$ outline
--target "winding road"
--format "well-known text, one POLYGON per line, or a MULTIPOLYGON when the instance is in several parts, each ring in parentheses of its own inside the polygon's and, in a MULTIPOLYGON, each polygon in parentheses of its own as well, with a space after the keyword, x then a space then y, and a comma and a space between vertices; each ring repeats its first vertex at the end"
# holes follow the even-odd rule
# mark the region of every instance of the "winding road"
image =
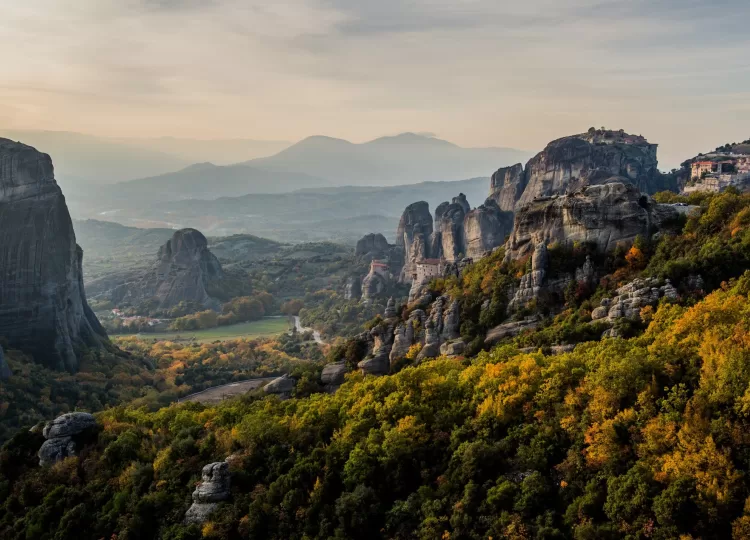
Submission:
POLYGON ((294 316, 295 327, 297 332, 301 333, 312 332, 314 341, 319 344, 324 344, 326 343, 322 340, 320 332, 311 328, 306 327, 302 327, 299 316, 294 316))

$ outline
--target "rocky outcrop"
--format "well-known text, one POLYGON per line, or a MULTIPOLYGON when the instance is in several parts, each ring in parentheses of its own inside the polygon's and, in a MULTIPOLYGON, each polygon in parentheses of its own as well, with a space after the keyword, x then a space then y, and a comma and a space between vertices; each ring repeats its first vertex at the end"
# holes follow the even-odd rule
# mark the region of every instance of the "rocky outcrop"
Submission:
POLYGON ((536 244, 567 243, 579 242, 594 245, 601 253, 612 249, 619 243, 632 243, 638 234, 647 237, 664 223, 676 217, 676 211, 669 205, 658 204, 649 196, 643 194, 632 184, 617 178, 602 184, 585 187, 580 191, 567 195, 541 198, 519 207, 515 215, 513 232, 506 246, 506 258, 511 259, 519 258, 529 253, 536 244))
POLYGON ((629 135, 621 131, 598 130, 592 129, 586 133, 562 138, 549 143, 546 148, 527 163, 524 173, 527 184, 519 200, 518 207, 527 204, 538 198, 575 192, 585 187, 602 183, 612 177, 622 177, 640 191, 647 193, 655 193, 663 188, 663 182, 657 166, 657 145, 648 143, 643 137, 629 135))
POLYGON ((10 346, 31 354, 35 361, 55 369, 74 371, 79 367, 75 350, 85 347, 101 347, 107 340, 106 333, 87 304, 82 281, 82 250, 77 244, 71 220, 62 191, 55 181, 53 165, 50 157, 29 146, 0 138, 0 335, 6 338, 10 346))
POLYGON ((0 381, 8 380, 12 376, 12 372, 6 361, 4 353, 2 346, 0 346, 0 381))
POLYGON ((369 303, 381 296, 389 289, 389 283, 387 278, 371 269, 371 270, 364 278, 361 285, 361 299, 363 303, 369 303))
POLYGON ((440 355, 448 357, 453 357, 462 356, 466 349, 466 343, 462 340, 458 339, 458 340, 451 341, 443 343, 440 347, 440 355))
POLYGON ((372 233, 366 235, 357 242, 355 250, 355 256, 369 260, 383 258, 390 252, 391 246, 383 235, 379 233, 372 233))
POLYGON ((460 306, 457 300, 452 300, 447 309, 442 312, 442 326, 440 336, 442 342, 454 340, 460 337, 460 306))
POLYGON ((617 296, 611 299, 607 298, 601 300, 600 306, 592 311, 592 321, 606 320, 613 322, 620 318, 636 319, 640 316, 641 308, 656 304, 662 297, 672 300, 678 299, 678 292, 668 279, 662 285, 657 278, 638 278, 616 290, 617 296))
POLYGON ((155 298, 160 309, 168 309, 182 302, 192 302, 208 307, 217 307, 219 302, 210 296, 208 290, 222 280, 224 275, 221 265, 216 257, 210 252, 205 236, 197 230, 188 228, 176 231, 171 239, 160 248, 155 266, 137 282, 129 285, 124 300, 134 303, 155 298))
POLYGON ((393 344, 395 325, 391 322, 385 321, 374 327, 370 333, 373 340, 373 344, 372 355, 358 363, 358 367, 365 375, 384 375, 390 372, 390 355, 393 344))
POLYGON ((40 466, 51 465, 67 457, 75 456, 77 448, 76 437, 96 427, 96 420, 90 413, 75 412, 62 415, 45 425, 42 433, 46 440, 38 451, 39 462, 40 466))
POLYGON ((517 203, 526 188, 526 178, 522 164, 519 163, 510 167, 501 168, 492 175, 490 185, 490 198, 496 202, 500 210, 504 212, 514 212, 517 203))
POLYGON ((412 346, 421 342, 423 335, 422 329, 426 318, 425 312, 420 309, 416 309, 411 312, 407 321, 398 324, 394 331, 394 340, 389 357, 391 366, 406 356, 412 346))
POLYGON ((416 359, 420 361, 427 359, 437 357, 440 352, 440 345, 439 332, 432 318, 429 318, 425 324, 425 341, 421 350, 416 359))
POLYGON ((347 370, 345 361, 340 361, 325 365, 321 374, 321 381, 327 392, 334 392, 343 384, 347 370))
POLYGON ((572 193, 588 186, 602 183, 613 177, 620 177, 646 194, 651 194, 667 189, 673 190, 677 187, 672 176, 659 173, 656 151, 658 147, 640 136, 630 135, 621 131, 591 129, 587 132, 558 139, 549 143, 546 148, 528 162, 525 168, 520 164, 500 169, 491 178, 490 195, 503 211, 514 211, 538 198, 572 193))
POLYGON ((231 477, 229 469, 229 464, 226 462, 216 462, 204 466, 202 470, 202 481, 196 488, 192 494, 193 503, 186 513, 184 519, 187 524, 196 523, 203 524, 216 509, 220 502, 228 500, 230 496, 231 477))
POLYGON ((511 311, 515 311, 526 305, 533 300, 537 299, 545 280, 549 257, 547 247, 543 241, 536 245, 532 258, 532 266, 531 271, 522 276, 519 286, 509 304, 507 308, 511 311))
POLYGON ((345 300, 359 300, 362 295, 362 285, 361 281, 358 276, 353 275, 348 277, 345 282, 344 287, 344 296, 345 300))
POLYGON ((466 216, 468 203, 462 204, 466 201, 465 196, 462 202, 452 202, 445 210, 442 215, 438 231, 441 239, 441 254, 444 259, 448 261, 453 261, 460 260, 466 254, 466 248, 464 230, 464 220, 466 216))
POLYGON ((539 327, 539 320, 535 317, 529 317, 521 321, 514 321, 501 324, 489 330, 486 336, 485 341, 486 344, 495 344, 503 339, 516 336, 526 331, 533 330, 539 327))
POLYGON ((504 243, 506 236, 510 234, 513 222, 513 213, 501 211, 495 200, 490 198, 486 200, 484 204, 467 213, 464 220, 463 229, 465 255, 470 258, 478 260, 492 252, 496 248, 504 243))
POLYGON ((271 381, 263 387, 264 392, 267 394, 275 395, 282 399, 289 399, 296 386, 296 381, 287 374, 286 374, 271 381))
POLYGON ((399 281, 407 283, 412 281, 416 261, 429 257, 429 250, 427 243, 433 231, 433 220, 429 210, 428 202, 421 201, 409 205, 404 211, 399 223, 396 236, 396 244, 403 253, 404 264, 399 281))
POLYGON ((386 308, 384 312, 384 319, 392 319, 398 316, 397 312, 394 298, 390 297, 387 303, 386 308))

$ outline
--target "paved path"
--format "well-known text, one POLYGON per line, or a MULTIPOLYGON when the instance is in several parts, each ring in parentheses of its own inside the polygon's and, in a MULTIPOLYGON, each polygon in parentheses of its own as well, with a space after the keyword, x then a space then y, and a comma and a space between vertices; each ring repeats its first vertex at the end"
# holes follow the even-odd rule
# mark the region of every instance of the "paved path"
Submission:
POLYGON ((212 387, 196 393, 180 398, 177 402, 197 402, 205 404, 215 404, 232 397, 249 392, 260 387, 265 383, 275 379, 278 377, 265 377, 263 378, 258 378, 212 387))
POLYGON ((320 332, 311 328, 303 327, 301 326, 300 317, 298 316, 294 316, 294 320, 296 329, 298 333, 313 332, 313 339, 319 344, 323 344, 326 343, 322 340, 320 332))

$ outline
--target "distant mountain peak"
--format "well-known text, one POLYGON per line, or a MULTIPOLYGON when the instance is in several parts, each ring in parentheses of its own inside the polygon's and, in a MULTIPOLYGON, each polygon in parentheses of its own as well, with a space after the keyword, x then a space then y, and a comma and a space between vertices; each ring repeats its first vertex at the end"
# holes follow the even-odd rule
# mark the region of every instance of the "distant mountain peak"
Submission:
POLYGON ((406 132, 392 136, 386 136, 375 139, 365 144, 371 145, 388 144, 426 144, 436 146, 458 147, 455 144, 429 135, 420 134, 412 132, 406 132))

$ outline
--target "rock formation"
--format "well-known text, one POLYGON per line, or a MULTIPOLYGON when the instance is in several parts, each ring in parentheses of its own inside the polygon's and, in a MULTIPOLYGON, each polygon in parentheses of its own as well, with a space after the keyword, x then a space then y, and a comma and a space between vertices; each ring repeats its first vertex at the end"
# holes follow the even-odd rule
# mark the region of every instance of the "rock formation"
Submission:
POLYGON ((515 215, 513 232, 506 246, 506 257, 510 259, 519 258, 528 253, 539 243, 572 243, 576 241, 595 245, 599 251, 604 252, 614 248, 619 242, 632 243, 638 234, 647 237, 665 222, 676 217, 676 211, 669 205, 656 204, 649 195, 644 195, 633 185, 621 179, 612 179, 606 183, 585 187, 580 191, 567 195, 541 198, 519 207, 515 215))
POLYGON ((432 318, 428 318, 425 324, 425 340, 422 349, 416 359, 420 361, 430 358, 434 358, 438 356, 440 352, 440 344, 439 333, 432 318))
POLYGON ((332 363, 325 366, 324 367, 321 374, 321 381, 323 384, 326 391, 331 393, 336 391, 343 383, 345 379, 345 375, 347 370, 345 361, 341 361, 332 363))
POLYGON ((355 250, 355 256, 371 260, 383 258, 390 252, 391 246, 383 235, 379 233, 372 233, 366 235, 357 242, 355 250))
POLYGON ((538 297, 545 280, 548 263, 548 251, 545 242, 541 242, 536 245, 532 258, 532 266, 531 271, 522 276, 519 286, 510 302, 508 306, 509 311, 516 311, 538 297))
POLYGON ((369 303, 381 296, 388 290, 389 286, 388 279, 384 276, 376 272, 371 269, 371 270, 364 278, 361 285, 361 299, 363 303, 369 303))
POLYGON ((62 415, 45 425, 42 433, 46 440, 38 451, 39 462, 40 466, 50 465, 68 457, 76 455, 77 447, 75 437, 96 427, 96 420, 90 413, 76 412, 62 415))
POLYGON ((231 476, 230 475, 228 462, 216 462, 204 466, 202 470, 202 482, 197 486, 192 495, 193 503, 186 513, 185 518, 185 523, 204 523, 221 502, 229 499, 230 495, 231 476))
POLYGON ((2 346, 0 346, 0 381, 4 381, 9 379, 12 375, 12 371, 8 365, 4 355, 4 352, 2 346))
POLYGON ((492 175, 490 185, 490 196, 497 204, 500 210, 506 212, 514 212, 517 203, 526 188, 526 176, 525 176, 523 167, 520 163, 509 167, 501 168, 492 175))
POLYGON ((387 303, 386 308, 384 314, 385 319, 390 319, 394 318, 398 316, 396 309, 394 298, 390 297, 387 303))
POLYGON ((362 284, 360 279, 356 275, 352 275, 347 278, 344 285, 344 298, 347 300, 359 300, 362 295, 362 284))
POLYGON ((153 300, 159 309, 168 309, 182 302, 189 302, 199 304, 207 308, 218 308, 221 303, 208 292, 214 287, 219 287, 224 274, 221 264, 208 248, 208 244, 204 235, 196 229, 188 228, 177 231, 159 250, 156 262, 151 269, 131 282, 121 285, 114 290, 106 293, 116 304, 127 303, 134 305, 153 300))
POLYGON ((0 335, 6 338, 10 346, 31 354, 36 361, 54 369, 78 370, 76 349, 80 347, 100 347, 107 341, 106 333, 87 304, 82 281, 82 250, 77 244, 70 216, 61 190, 55 181, 53 165, 50 157, 29 146, 0 138, 0 335))
POLYGON ((404 264, 400 276, 400 281, 406 283, 411 282, 415 267, 416 261, 429 257, 429 249, 427 243, 433 231, 433 220, 429 210, 428 202, 421 201, 409 205, 403 213, 398 226, 396 238, 396 245, 401 249, 404 259, 404 264))
POLYGON ((466 250, 464 230, 464 220, 466 216, 468 204, 462 204, 467 201, 464 196, 463 201, 459 202, 455 199, 445 210, 442 215, 438 231, 440 235, 442 250, 441 248, 442 257, 451 262, 461 259, 466 254, 466 250))
POLYGON ((390 354, 393 344, 395 327, 393 322, 384 321, 373 328, 370 334, 374 342, 372 353, 371 355, 358 363, 358 367, 364 374, 377 375, 384 375, 390 372, 390 354))
POLYGON ((501 211, 494 199, 488 198, 484 204, 467 213, 463 226, 463 234, 465 243, 464 252, 467 257, 478 260, 490 253, 497 247, 502 245, 505 241, 506 236, 510 234, 513 222, 513 213, 501 211))
POLYGON ((673 189, 671 176, 659 173, 657 166, 656 145, 648 142, 645 138, 628 134, 623 131, 599 130, 593 128, 585 133, 566 137, 550 142, 547 147, 528 162, 525 169, 519 164, 498 170, 492 177, 490 195, 503 211, 513 211, 537 198, 571 193, 592 185, 600 184, 612 177, 621 177, 644 193, 651 194, 667 189, 673 189))
POLYGON ((396 362, 404 358, 412 346, 421 342, 424 336, 422 330, 426 317, 425 312, 420 309, 416 309, 411 312, 407 321, 398 324, 394 332, 394 341, 389 355, 391 367, 396 362))
MULTIPOLYGON (((612 322, 622 318, 634 319, 639 317, 641 309, 649 305, 654 305, 663 297, 672 300, 678 299, 678 293, 670 281, 666 280, 662 286, 657 278, 638 278, 616 290, 617 296, 611 299, 607 298, 603 299, 598 307, 592 311, 592 321, 605 320, 612 322)), ((607 336, 615 337, 610 334, 607 336)))
POLYGON ((287 374, 285 374, 271 381, 262 388, 266 394, 276 395, 282 399, 289 399, 295 389, 296 381, 287 374))
POLYGON ((486 336, 485 341, 486 344, 494 344, 501 340, 509 337, 513 337, 521 333, 529 330, 533 330, 539 327, 539 320, 535 317, 528 317, 521 321, 513 321, 501 324, 489 330, 486 336))

